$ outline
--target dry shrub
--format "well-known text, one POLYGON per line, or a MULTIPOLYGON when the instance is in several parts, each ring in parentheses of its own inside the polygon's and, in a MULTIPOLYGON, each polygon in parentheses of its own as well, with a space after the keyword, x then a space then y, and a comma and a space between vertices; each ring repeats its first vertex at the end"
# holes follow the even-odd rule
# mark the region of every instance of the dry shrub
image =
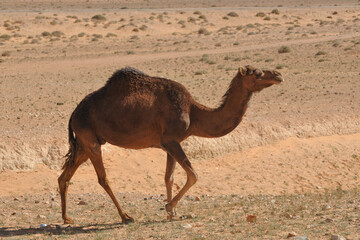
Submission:
POLYGON ((239 15, 235 12, 230 12, 226 15, 228 16, 233 17, 238 17, 239 15))
POLYGON ((273 14, 279 15, 280 13, 278 9, 274 9, 270 12, 273 14))
POLYGON ((282 46, 278 49, 278 53, 289 53, 291 51, 289 47, 285 46, 282 46))
POLYGON ((9 57, 11 52, 9 51, 5 51, 0 55, 4 57, 9 57))
POLYGON ((210 35, 210 32, 205 28, 200 28, 198 31, 199 34, 210 35))
POLYGON ((90 19, 94 22, 99 22, 106 21, 107 20, 105 16, 98 14, 99 15, 95 15, 90 19))
POLYGON ((258 12, 256 15, 256 17, 264 17, 267 15, 263 12, 258 12))

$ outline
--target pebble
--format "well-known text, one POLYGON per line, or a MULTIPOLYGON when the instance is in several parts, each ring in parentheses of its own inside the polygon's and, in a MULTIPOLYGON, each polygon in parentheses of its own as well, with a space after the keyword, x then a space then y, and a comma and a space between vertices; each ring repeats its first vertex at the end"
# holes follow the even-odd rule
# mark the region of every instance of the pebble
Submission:
POLYGON ((46 219, 46 216, 42 215, 38 214, 40 215, 37 215, 37 218, 40 219, 46 219))
POLYGON ((187 229, 191 229, 193 227, 189 224, 185 224, 184 226, 183 224, 183 228, 187 229))
POLYGON ((179 218, 183 220, 184 219, 191 219, 195 218, 195 214, 191 213, 190 214, 184 215, 183 215, 179 218))
POLYGON ((196 198, 195 196, 195 201, 201 201, 201 199, 197 196, 196 198))
POLYGON ((215 222, 217 220, 213 217, 212 217, 210 218, 209 219, 210 222, 215 222))
POLYGON ((295 240, 308 240, 307 236, 296 236, 292 239, 295 240))
POLYGON ((334 220, 330 218, 326 218, 325 221, 325 222, 330 223, 334 221, 334 220))
POLYGON ((249 222, 253 223, 256 222, 257 218, 255 215, 247 215, 246 217, 246 221, 249 222))
POLYGON ((289 238, 297 236, 298 235, 294 232, 289 232, 287 236, 287 238, 289 238))
POLYGON ((82 200, 78 202, 78 205, 88 205, 88 203, 82 200))
POLYGON ((339 235, 332 235, 331 238, 331 240, 345 240, 347 239, 339 235))
POLYGON ((322 210, 327 210, 331 209, 331 206, 328 204, 326 204, 322 206, 322 210))

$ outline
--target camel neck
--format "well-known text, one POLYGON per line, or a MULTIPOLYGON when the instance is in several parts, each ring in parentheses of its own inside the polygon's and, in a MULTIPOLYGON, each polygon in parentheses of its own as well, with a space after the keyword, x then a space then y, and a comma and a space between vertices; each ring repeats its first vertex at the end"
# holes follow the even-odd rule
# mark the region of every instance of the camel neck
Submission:
POLYGON ((243 86, 242 87, 241 81, 234 82, 233 80, 228 90, 224 95, 222 104, 217 108, 210 108, 200 105, 196 105, 193 110, 191 116, 191 122, 194 123, 194 127, 192 130, 192 135, 211 138, 214 137, 220 137, 226 135, 237 127, 241 121, 245 113, 250 99, 252 95, 252 92, 248 90, 243 86))

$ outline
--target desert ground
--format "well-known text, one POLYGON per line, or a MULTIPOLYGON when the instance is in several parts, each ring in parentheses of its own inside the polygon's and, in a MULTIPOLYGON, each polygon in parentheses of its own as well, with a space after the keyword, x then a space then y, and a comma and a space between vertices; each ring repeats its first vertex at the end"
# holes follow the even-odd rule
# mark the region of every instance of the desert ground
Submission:
MULTIPOLYGON (((351 0, 285 1, 280 0, 260 1, 211 0, 191 1, 184 0, 154 1, 141 0, 127 1, 86 0, 7 0, 0 3, 0 133, 0 239, 255 239, 360 239, 360 1, 351 0), (168 220, 164 207, 166 195, 164 180, 166 153, 158 149, 129 150, 105 144, 102 148, 104 162, 110 183, 121 204, 135 219, 135 223, 124 225, 109 197, 98 183, 94 169, 89 161, 81 166, 72 179, 69 187, 68 212, 76 224, 62 224, 60 201, 57 182, 68 146, 67 129, 69 117, 76 106, 86 95, 103 86, 112 73, 126 66, 134 67, 150 75, 172 79, 184 85, 199 103, 217 108, 239 66, 252 65, 261 69, 277 69, 286 81, 254 95, 243 120, 235 130, 224 137, 211 139, 192 137, 181 143, 200 179, 179 203, 176 219, 168 220)), ((178 164, 175 173, 175 191, 179 190, 186 181, 186 175, 178 164)))

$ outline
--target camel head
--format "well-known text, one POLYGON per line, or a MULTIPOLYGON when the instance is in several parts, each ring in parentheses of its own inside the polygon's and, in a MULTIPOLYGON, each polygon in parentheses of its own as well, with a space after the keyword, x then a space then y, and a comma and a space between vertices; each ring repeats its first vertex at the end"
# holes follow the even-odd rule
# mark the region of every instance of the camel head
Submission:
POLYGON ((278 71, 272 70, 261 70, 253 67, 249 65, 248 65, 244 67, 240 67, 238 73, 237 77, 243 84, 247 89, 253 92, 261 91, 263 89, 273 85, 274 84, 280 84, 283 80, 282 76, 281 75, 278 71))

